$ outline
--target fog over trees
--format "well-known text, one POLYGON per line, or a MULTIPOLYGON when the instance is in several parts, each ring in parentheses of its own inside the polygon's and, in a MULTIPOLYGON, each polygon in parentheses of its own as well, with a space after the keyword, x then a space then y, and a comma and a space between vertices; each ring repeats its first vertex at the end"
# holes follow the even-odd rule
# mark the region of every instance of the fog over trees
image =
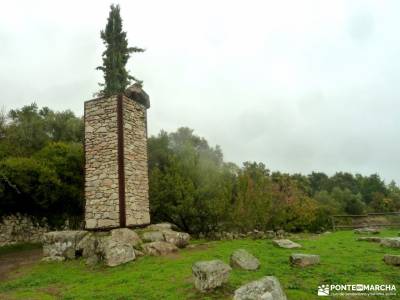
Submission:
MULTIPOLYGON (((331 214, 360 214, 368 212, 387 212, 400 210, 400 188, 393 182, 385 183, 377 173, 366 176, 339 171, 331 177, 319 171, 308 174, 288 174, 269 170, 262 162, 245 162, 240 166, 224 160, 223 151, 220 147, 210 145, 205 138, 197 136, 191 128, 182 127, 173 132, 162 131, 148 139, 151 217, 153 221, 171 221, 190 233, 208 232, 218 230, 284 229, 291 231, 318 231, 331 227, 330 218, 331 214)), ((55 226, 62 225, 65 219, 78 219, 82 217, 84 204, 83 191, 83 120, 70 111, 54 111, 48 107, 39 108, 35 103, 9 112, 2 112, 0 119, 0 216, 18 212, 46 218, 55 226)))

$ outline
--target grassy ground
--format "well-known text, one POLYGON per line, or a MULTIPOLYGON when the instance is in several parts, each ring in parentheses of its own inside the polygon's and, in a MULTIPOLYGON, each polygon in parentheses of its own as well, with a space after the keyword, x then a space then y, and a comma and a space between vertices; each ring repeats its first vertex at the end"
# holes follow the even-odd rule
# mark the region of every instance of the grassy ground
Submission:
POLYGON ((30 243, 26 243, 22 244, 18 244, 0 247, 0 255, 1 255, 18 252, 28 250, 36 249, 41 247, 41 245, 40 244, 30 243))
MULTIPOLYGON (((38 263, 18 277, 0 283, 0 299, 230 299, 234 290, 243 284, 267 275, 274 275, 279 279, 289 299, 322 299, 316 295, 318 284, 395 284, 400 298, 400 268, 386 265, 382 260, 384 253, 400 254, 400 249, 393 249, 382 247, 375 243, 355 241, 357 236, 351 230, 316 236, 312 235, 301 235, 290 239, 300 242, 304 248, 296 251, 274 247, 270 240, 244 240, 213 242, 193 249, 185 249, 176 255, 165 257, 144 257, 134 262, 113 268, 106 268, 101 266, 89 267, 81 260, 58 263, 38 263), (228 285, 210 294, 201 294, 194 290, 191 278, 191 265, 195 262, 201 260, 220 259, 228 263, 230 254, 237 248, 245 248, 259 258, 261 262, 260 270, 253 272, 233 270, 228 285), (321 255, 321 265, 301 269, 291 267, 288 263, 288 255, 295 252, 317 254, 321 255)), ((386 230, 379 235, 383 236, 397 236, 397 231, 386 230)), ((397 297, 380 297, 386 299, 394 299, 397 297)), ((378 299, 373 296, 367 299, 378 299)))

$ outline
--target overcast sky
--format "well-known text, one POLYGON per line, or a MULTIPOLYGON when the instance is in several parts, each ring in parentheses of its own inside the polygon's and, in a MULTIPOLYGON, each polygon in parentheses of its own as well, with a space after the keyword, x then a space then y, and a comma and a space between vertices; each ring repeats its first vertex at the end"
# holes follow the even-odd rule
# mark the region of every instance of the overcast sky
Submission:
MULTIPOLYGON (((338 170, 364 174, 379 173, 387 182, 393 179, 400 183, 400 101, 399 75, 400 71, 400 1, 354 1, 350 0, 320 1, 168 1, 119 1, 122 16, 130 45, 147 48, 146 53, 133 55, 127 67, 134 76, 144 80, 144 87, 150 96, 152 105, 149 111, 149 129, 151 134, 157 134, 162 128, 170 132, 183 125, 193 128, 195 133, 204 137, 213 145, 218 144, 222 147, 226 160, 240 164, 247 160, 264 162, 270 169, 291 172, 323 171, 331 175, 338 170)), ((72 109, 78 116, 83 114, 83 101, 91 98, 102 78, 101 72, 94 69, 100 64, 103 45, 98 32, 105 27, 111 1, 0 1, 0 104, 9 109, 23 106, 32 102, 58 110, 72 109)))

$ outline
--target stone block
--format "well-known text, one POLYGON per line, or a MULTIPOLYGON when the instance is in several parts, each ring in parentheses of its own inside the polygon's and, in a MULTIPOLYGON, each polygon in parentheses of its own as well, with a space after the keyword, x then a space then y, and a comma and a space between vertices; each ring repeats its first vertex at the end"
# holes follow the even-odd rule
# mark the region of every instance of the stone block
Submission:
POLYGON ((294 266, 305 267, 318 264, 320 263, 320 257, 319 255, 303 254, 292 254, 289 259, 291 264, 294 266))
POLYGON ((214 289, 221 286, 228 281, 231 267, 220 260, 214 260, 210 261, 204 261, 196 262, 192 267, 192 272, 194 279, 194 285, 199 291, 204 292, 214 289))
POLYGON ((391 265, 400 266, 400 255, 394 255, 386 254, 384 257, 384 262, 387 264, 391 265))
POLYGON ((234 294, 233 300, 288 300, 281 286, 279 281, 276 277, 272 276, 267 276, 260 279, 246 284, 237 289, 234 294))
POLYGON ((383 246, 395 248, 400 248, 400 237, 396 237, 394 238, 382 238, 380 244, 383 246))
POLYGON ((230 258, 230 266, 246 270, 256 270, 259 268, 260 264, 259 260, 247 251, 243 249, 238 249, 233 252, 230 258))
POLYGON ((284 239, 280 239, 276 240, 273 240, 273 244, 279 247, 289 249, 296 248, 300 248, 303 247, 299 244, 291 241, 292 240, 284 239))

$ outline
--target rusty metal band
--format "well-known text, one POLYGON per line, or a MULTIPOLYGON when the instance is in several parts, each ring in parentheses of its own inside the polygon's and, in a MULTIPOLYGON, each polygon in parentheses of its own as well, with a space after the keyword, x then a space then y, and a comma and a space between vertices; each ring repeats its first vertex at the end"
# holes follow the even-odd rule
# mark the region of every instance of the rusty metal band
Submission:
POLYGON ((122 228, 126 227, 126 213, 125 190, 125 178, 124 155, 124 144, 123 111, 123 97, 120 93, 117 98, 117 121, 118 155, 118 170, 119 192, 119 224, 122 228))

